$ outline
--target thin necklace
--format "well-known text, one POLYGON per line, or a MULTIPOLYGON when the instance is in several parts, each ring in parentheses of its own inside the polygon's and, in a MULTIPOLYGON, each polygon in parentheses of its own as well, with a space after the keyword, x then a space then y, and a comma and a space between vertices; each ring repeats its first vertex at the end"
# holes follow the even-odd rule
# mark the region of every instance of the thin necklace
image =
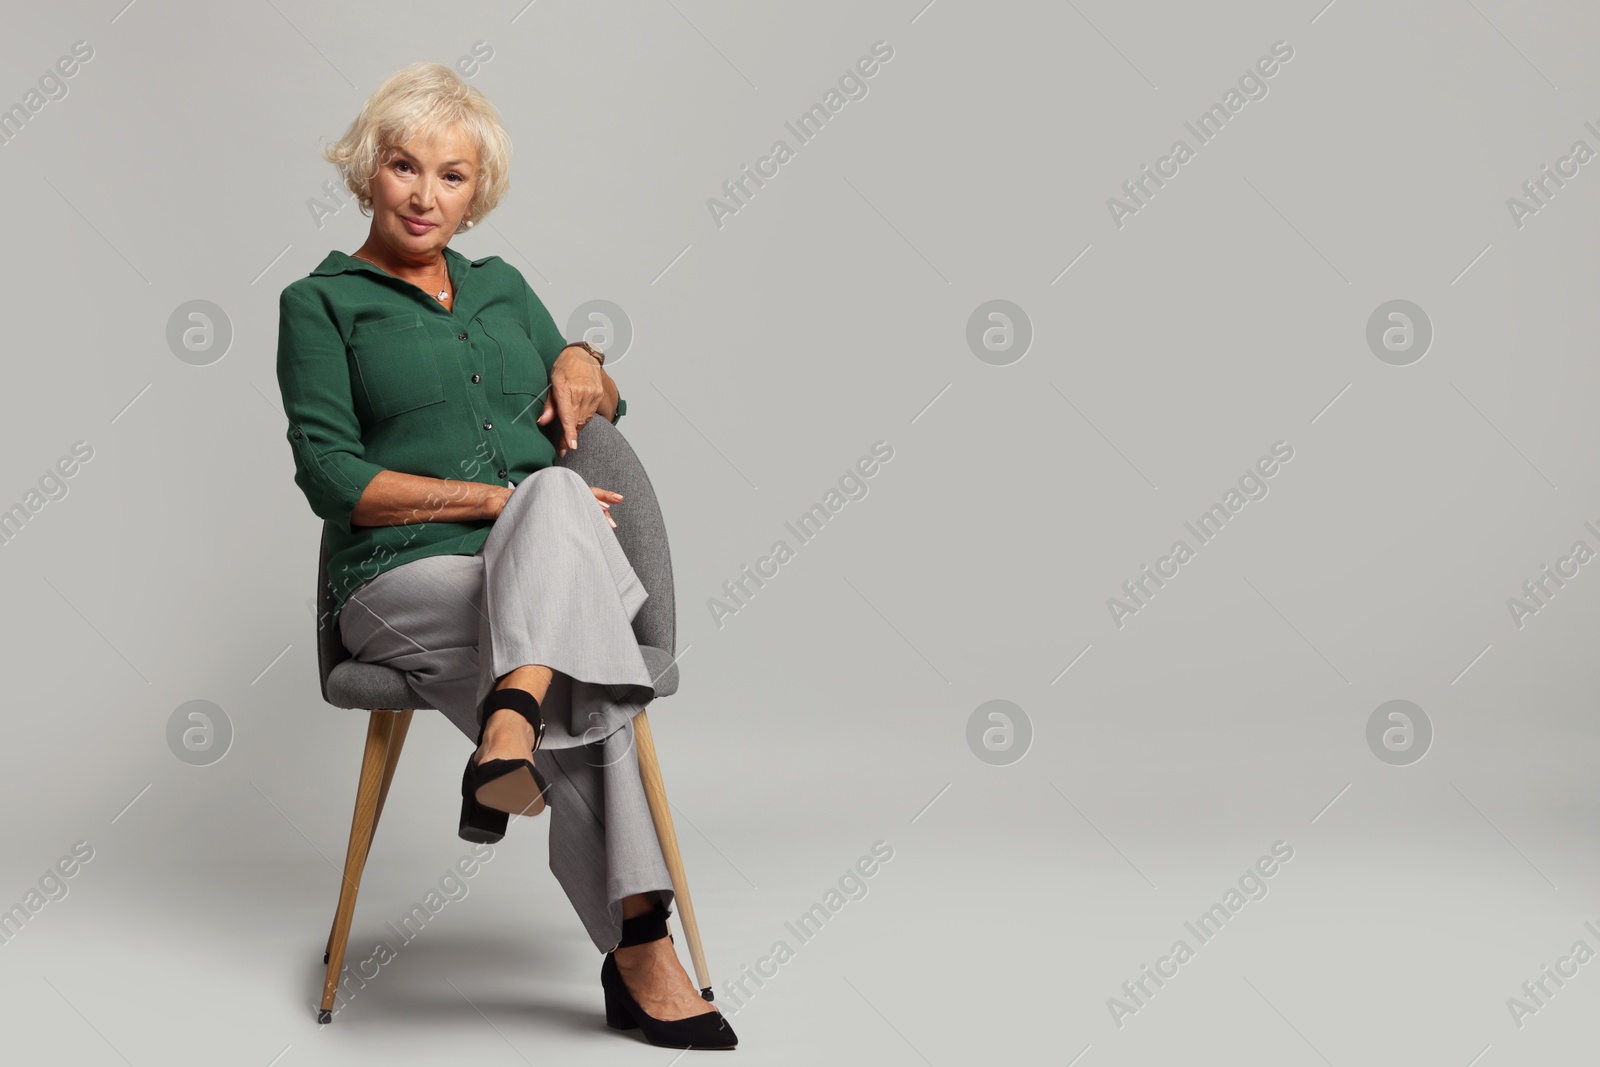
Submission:
MULTIPOLYGON (((440 301, 447 302, 450 298, 448 285, 439 290, 435 297, 440 301)), ((385 269, 365 257, 359 256, 352 254, 352 258, 356 258, 369 263, 381 270, 385 269)), ((448 265, 446 264, 443 277, 447 283, 449 278, 448 269, 448 265)), ((385 270, 384 273, 390 273, 385 270)))

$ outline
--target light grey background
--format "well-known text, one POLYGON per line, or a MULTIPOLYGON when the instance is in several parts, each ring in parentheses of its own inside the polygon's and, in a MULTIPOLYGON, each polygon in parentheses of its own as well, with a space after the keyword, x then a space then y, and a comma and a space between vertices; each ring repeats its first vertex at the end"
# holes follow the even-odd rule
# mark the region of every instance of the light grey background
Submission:
MULTIPOLYGON (((546 867, 545 822, 519 822, 477 877, 325 1028, 313 1022, 366 717, 321 702, 309 606, 319 525, 295 486, 274 374, 277 293, 334 249, 355 250, 370 224, 351 201, 319 226, 307 205, 335 173, 317 154, 395 66, 493 49, 472 79, 500 109, 516 145, 510 199, 454 247, 519 267, 560 322, 591 298, 625 308, 636 339, 614 371, 631 408, 621 425, 651 470, 674 538, 684 685, 651 711, 713 974, 748 1063, 1547 1064, 1593 1055, 1600 962, 1590 962, 1519 1028, 1506 1002, 1599 923, 1594 645, 1600 622, 1600 563, 1590 563, 1519 630, 1505 602, 1600 521, 1593 424, 1600 163, 1591 163, 1519 229, 1505 202, 1600 123, 1600 12, 1577 2, 1032 3, 659 0, 482 5, 112 2, 9 11, 0 45, 0 103, 16 102, 79 39, 95 54, 0 153, 9 345, 0 504, 9 508, 79 439, 95 455, 0 553, 7 677, 0 904, 10 906, 79 840, 95 855, 0 953, 7 1060, 118 1064, 669 1062, 674 1054, 604 1031, 595 952, 546 867), (1105 604, 1280 439, 1295 458, 1121 630, 1105 604), (740 613, 716 627, 706 604, 881 439, 895 457, 740 613), (1105 206, 1280 39, 1295 56, 1138 214, 1115 227, 1105 206), (895 56, 720 230, 705 204, 881 39, 895 56), (1278 841, 1295 856, 1121 1028, 1106 1005, 1278 841), (1436 335, 1419 363, 1391 367, 1366 347, 1368 315, 1394 298, 1422 306, 1436 335), (1422 761, 1393 767, 1367 748, 1367 718, 1392 698, 1423 707, 1435 733, 1422 761), (1035 336, 1022 360, 993 367, 967 348, 967 318, 992 298, 1024 308, 1035 336), (196 768, 168 750, 168 718, 191 699, 223 708, 235 735, 222 761, 196 768), (172 312, 197 298, 218 304, 234 331, 226 356, 204 367, 180 361, 165 339, 172 312), (997 767, 968 749, 968 718, 991 699, 1019 705, 1034 733, 1025 759, 997 767), (807 945, 785 929, 881 839, 895 854, 807 945), (743 1006, 720 990, 782 939, 797 951, 743 1006)), ((464 738, 433 712, 418 716, 368 865, 350 949, 356 960, 469 849, 453 833, 464 738)))

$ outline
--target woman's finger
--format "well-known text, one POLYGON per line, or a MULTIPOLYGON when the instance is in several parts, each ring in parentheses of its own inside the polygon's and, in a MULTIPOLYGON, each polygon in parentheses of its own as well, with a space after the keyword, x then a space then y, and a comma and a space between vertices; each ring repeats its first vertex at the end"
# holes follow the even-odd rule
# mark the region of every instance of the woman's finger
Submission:
POLYGON ((577 433, 597 412, 605 391, 598 383, 569 373, 564 369, 552 374, 550 390, 555 411, 555 420, 559 426, 558 455, 577 448, 577 433))
POLYGON ((610 514, 611 502, 622 500, 622 495, 609 490, 594 486, 590 486, 592 494, 596 497, 603 514, 612 528, 616 528, 617 524, 610 514))

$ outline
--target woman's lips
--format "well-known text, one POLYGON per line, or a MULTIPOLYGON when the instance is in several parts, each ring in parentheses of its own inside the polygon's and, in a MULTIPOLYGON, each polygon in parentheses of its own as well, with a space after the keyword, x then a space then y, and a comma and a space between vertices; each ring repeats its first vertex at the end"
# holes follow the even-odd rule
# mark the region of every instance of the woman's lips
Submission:
POLYGON ((402 216, 402 220, 410 232, 414 235, 420 235, 425 233, 434 228, 436 224, 412 217, 402 216))

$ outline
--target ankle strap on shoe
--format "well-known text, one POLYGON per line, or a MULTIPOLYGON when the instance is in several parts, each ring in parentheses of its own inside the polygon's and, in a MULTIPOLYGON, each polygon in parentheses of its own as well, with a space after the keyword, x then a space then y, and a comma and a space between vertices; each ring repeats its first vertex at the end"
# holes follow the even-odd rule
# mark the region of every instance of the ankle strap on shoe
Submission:
POLYGON ((514 710, 524 717, 534 729, 537 736, 542 737, 544 726, 539 701, 526 691, 513 687, 491 690, 483 702, 481 723, 486 724, 490 715, 498 710, 507 709, 514 710))
POLYGON ((666 920, 672 912, 657 899, 653 909, 632 918, 624 919, 622 923, 621 939, 616 947, 627 947, 654 941, 671 936, 666 920))

